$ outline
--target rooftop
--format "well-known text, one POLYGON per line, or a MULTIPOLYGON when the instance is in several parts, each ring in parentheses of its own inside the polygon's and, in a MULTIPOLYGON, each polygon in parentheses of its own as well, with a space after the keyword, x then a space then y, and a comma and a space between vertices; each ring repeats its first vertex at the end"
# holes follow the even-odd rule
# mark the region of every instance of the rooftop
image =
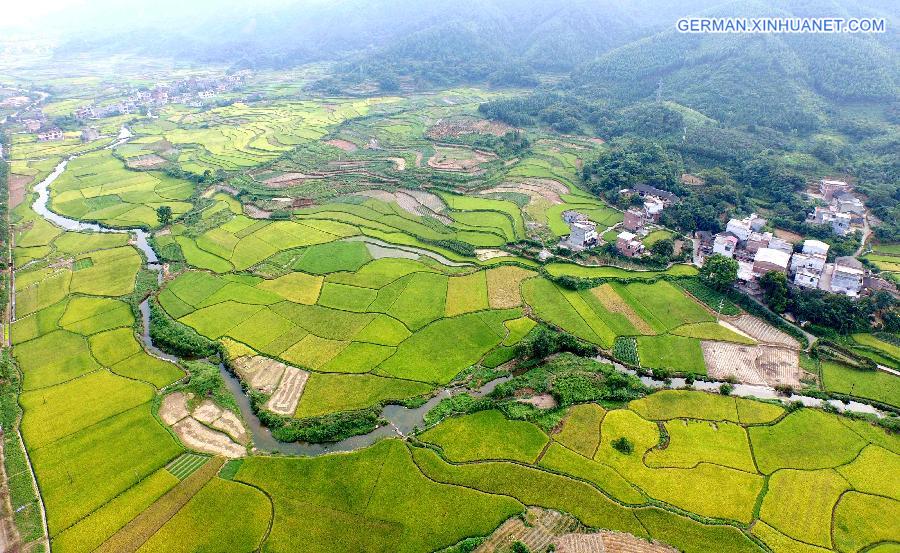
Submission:
POLYGON ((754 258, 755 262, 768 262, 785 268, 788 266, 791 255, 783 251, 770 248, 760 248, 757 252, 754 258))

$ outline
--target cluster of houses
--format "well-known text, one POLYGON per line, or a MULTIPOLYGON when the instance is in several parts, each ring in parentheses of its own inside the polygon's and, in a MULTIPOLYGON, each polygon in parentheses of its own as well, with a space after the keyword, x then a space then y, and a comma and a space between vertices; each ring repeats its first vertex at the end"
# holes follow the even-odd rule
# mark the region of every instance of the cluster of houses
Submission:
MULTIPOLYGON (((625 213, 622 225, 624 230, 618 234, 615 245, 618 251, 626 257, 636 257, 644 254, 644 246, 640 239, 651 231, 648 227, 658 223, 662 211, 678 199, 673 193, 643 184, 638 184, 632 188, 619 191, 620 195, 639 196, 643 201, 642 206, 629 208, 625 213)), ((595 223, 589 220, 584 214, 571 210, 562 212, 563 220, 569 225, 570 235, 559 246, 577 251, 596 246, 601 240, 595 223)))
POLYGON ((725 232, 712 236, 707 233, 697 233, 702 249, 705 245, 707 252, 737 259, 739 268, 738 273, 739 280, 752 284, 761 276, 772 271, 782 272, 800 287, 823 290, 855 297, 862 290, 866 273, 861 263, 853 257, 838 257, 834 263, 826 263, 829 245, 817 240, 805 240, 801 251, 796 253, 792 244, 775 236, 770 232, 762 231, 767 221, 754 213, 744 219, 729 219, 725 232))
POLYGON ((852 256, 837 257, 834 263, 826 263, 829 244, 816 240, 806 240, 803 244, 802 251, 794 254, 790 261, 790 273, 793 277, 793 283, 803 288, 819 289, 835 293, 840 293, 853 297, 858 296, 863 287, 866 274, 865 270, 861 262, 852 256))
POLYGON ((822 179, 819 184, 819 191, 823 199, 828 202, 828 206, 817 206, 808 216, 808 222, 813 224, 830 226, 833 233, 839 236, 844 236, 851 232, 851 225, 863 225, 866 211, 865 207, 862 201, 851 193, 851 186, 845 181, 822 179))
POLYGON ((178 103, 198 107, 202 106, 204 100, 211 99, 217 94, 231 91, 245 82, 248 73, 244 71, 220 77, 199 78, 195 77, 180 80, 170 84, 159 84, 150 90, 137 90, 131 93, 126 99, 106 105, 89 105, 78 108, 73 114, 75 118, 81 121, 119 115, 124 115, 138 112, 142 109, 158 108, 170 103, 178 103))

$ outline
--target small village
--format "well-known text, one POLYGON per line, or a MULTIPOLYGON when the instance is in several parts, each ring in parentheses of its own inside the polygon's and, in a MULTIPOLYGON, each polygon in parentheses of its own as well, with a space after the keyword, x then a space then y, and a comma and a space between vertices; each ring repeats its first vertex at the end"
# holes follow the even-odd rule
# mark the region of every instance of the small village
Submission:
MULTIPOLYGON (((199 108, 214 101, 218 95, 232 92, 246 82, 249 71, 240 71, 233 74, 217 77, 191 77, 168 83, 158 83, 152 88, 136 88, 126 92, 125 97, 101 103, 95 102, 79 107, 72 112, 71 116, 77 124, 81 126, 80 137, 83 142, 95 140, 101 136, 100 130, 88 122, 116 116, 138 114, 152 116, 152 112, 170 103, 176 103, 191 107, 199 108)), ((10 122, 19 122, 27 133, 34 133, 38 142, 60 141, 66 139, 66 133, 39 109, 34 108, 9 117, 10 122)))
MULTIPOLYGON (((793 243, 766 230, 768 221, 754 213, 742 218, 732 218, 726 223, 724 231, 715 234, 705 231, 696 231, 693 238, 694 264, 701 267, 708 256, 719 255, 737 260, 738 266, 738 286, 752 295, 760 296, 758 280, 765 274, 774 271, 783 273, 791 284, 804 289, 815 289, 856 298, 880 290, 897 293, 895 285, 868 269, 853 255, 838 256, 829 261, 829 243, 812 238, 793 243)), ((647 185, 642 184, 620 191, 620 195, 640 198, 642 205, 624 211, 624 220, 609 230, 622 228, 615 236, 614 247, 619 256, 633 260, 650 255, 642 240, 652 232, 660 230, 660 216, 665 208, 678 201, 676 194, 647 185)), ((837 237, 845 237, 859 230, 864 238, 869 232, 866 208, 862 201, 852 193, 852 186, 844 181, 823 178, 817 183, 816 192, 808 193, 811 198, 825 204, 815 206, 806 219, 809 224, 825 226, 837 237)), ((584 215, 575 211, 567 211, 562 214, 571 232, 558 246, 577 252, 602 245, 602 231, 584 215)), ((861 245, 857 255, 864 249, 861 245)))

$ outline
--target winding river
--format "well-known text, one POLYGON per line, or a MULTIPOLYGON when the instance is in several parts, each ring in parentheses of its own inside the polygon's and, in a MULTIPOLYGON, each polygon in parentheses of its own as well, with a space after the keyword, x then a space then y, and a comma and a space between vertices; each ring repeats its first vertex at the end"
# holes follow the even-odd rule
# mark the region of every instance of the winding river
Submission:
MULTIPOLYGON (((220 373, 236 400, 242 416, 252 435, 255 449, 262 452, 290 455, 315 456, 333 452, 348 451, 368 446, 385 437, 406 436, 416 428, 424 426, 424 415, 442 400, 467 390, 460 387, 446 387, 422 405, 413 409, 393 404, 384 407, 381 416, 388 423, 367 434, 352 437, 338 442, 321 444, 299 442, 287 443, 276 440, 251 409, 250 401, 237 377, 220 364, 220 373)), ((65 170, 68 162, 80 156, 75 155, 61 161, 50 175, 36 186, 37 197, 32 206, 34 211, 50 222, 68 231, 88 231, 108 233, 131 233, 134 237, 133 245, 143 252, 150 268, 158 271, 160 267, 158 257, 149 244, 147 232, 141 229, 114 229, 94 223, 86 223, 57 214, 49 208, 50 186, 65 170)), ((807 396, 793 395, 787 398, 778 394, 773 387, 757 385, 735 384, 732 396, 798 401, 809 407, 822 407, 826 402, 839 410, 883 416, 882 412, 869 405, 853 401, 846 403, 836 400, 824 400, 807 396)), ((360 237, 373 251, 376 257, 401 257, 425 255, 449 266, 467 265, 451 261, 436 253, 407 246, 399 246, 371 238, 360 237)), ((165 353, 154 345, 149 333, 149 300, 145 300, 140 306, 143 322, 142 340, 147 351, 160 358, 175 362, 179 361, 178 357, 165 353)), ((639 377, 645 385, 657 389, 668 387, 677 388, 685 386, 684 378, 674 378, 668 383, 648 377, 639 377)), ((500 383, 511 378, 507 376, 493 380, 471 394, 477 396, 488 394, 500 383)), ((722 383, 697 381, 692 384, 694 389, 717 392, 722 383)), ((611 364, 622 373, 635 374, 633 370, 600 355, 597 360, 611 364)), ((132 134, 123 126, 117 140, 106 148, 112 148, 127 141, 132 134)))

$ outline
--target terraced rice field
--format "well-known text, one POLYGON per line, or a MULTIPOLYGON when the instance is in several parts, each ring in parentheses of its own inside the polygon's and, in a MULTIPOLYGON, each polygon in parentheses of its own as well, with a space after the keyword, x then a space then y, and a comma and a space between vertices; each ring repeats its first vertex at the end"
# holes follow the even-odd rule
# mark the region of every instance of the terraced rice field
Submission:
MULTIPOLYGON (((55 551, 392 551, 439 551, 473 537, 487 537, 478 551, 509 548, 518 539, 534 550, 667 552, 860 551, 900 542, 896 526, 900 493, 890 475, 900 469, 899 439, 870 424, 815 411, 697 392, 663 391, 626 404, 609 401, 540 410, 515 402, 512 412, 528 414, 541 425, 488 409, 446 418, 408 440, 387 439, 353 452, 312 457, 258 455, 233 402, 203 388, 201 376, 187 380, 184 366, 149 355, 138 339, 134 308, 147 292, 169 317, 224 347, 228 360, 266 414, 314 424, 391 402, 417 402, 463 374, 477 375, 510 359, 515 347, 541 320, 607 350, 627 336, 642 367, 717 375, 736 366, 751 367, 741 378, 793 382, 797 343, 749 315, 720 325, 710 310, 657 273, 550 263, 550 274, 610 280, 587 290, 567 290, 540 276, 534 262, 511 256, 478 259, 462 253, 473 247, 497 250, 534 232, 560 234, 562 210, 577 209, 603 226, 618 223, 622 214, 576 188, 577 169, 593 143, 577 138, 537 140, 529 155, 508 164, 463 146, 435 146, 425 139, 427 123, 443 116, 434 98, 419 99, 421 111, 353 120, 403 99, 368 100, 283 101, 200 109, 172 106, 132 127, 140 137, 112 152, 102 150, 74 160, 53 187, 53 208, 72 217, 117 226, 157 226, 155 207, 169 204, 177 218, 196 202, 204 207, 153 237, 157 250, 173 255, 159 291, 127 236, 65 232, 38 218, 23 201, 15 208, 16 312, 9 333, 22 378, 21 429, 46 511, 50 543, 55 551), (333 170, 413 172, 452 172, 459 192, 394 191, 382 178, 370 191, 295 210, 287 220, 263 220, 232 196, 209 189, 199 201, 191 185, 151 170, 161 159, 196 173, 252 169, 298 147, 375 159, 339 160, 333 170), (477 180, 488 170, 503 174, 492 191, 477 180), (634 447, 627 455, 612 446, 623 437, 634 447), (369 247, 360 237, 406 248, 369 247)), ((889 399, 894 392, 881 377, 864 379, 831 365, 821 367, 826 389, 889 399)), ((18 153, 58 156, 79 149, 69 140, 44 147, 18 141, 18 153)), ((279 168, 245 175, 251 183, 308 180, 279 168)), ((447 92, 447 99, 477 103, 491 96, 473 89, 447 92)), ((37 175, 53 167, 30 163, 18 168, 37 175)), ((693 275, 693 267, 674 266, 667 276, 693 275)), ((19 470, 10 484, 29 486, 19 470)))

